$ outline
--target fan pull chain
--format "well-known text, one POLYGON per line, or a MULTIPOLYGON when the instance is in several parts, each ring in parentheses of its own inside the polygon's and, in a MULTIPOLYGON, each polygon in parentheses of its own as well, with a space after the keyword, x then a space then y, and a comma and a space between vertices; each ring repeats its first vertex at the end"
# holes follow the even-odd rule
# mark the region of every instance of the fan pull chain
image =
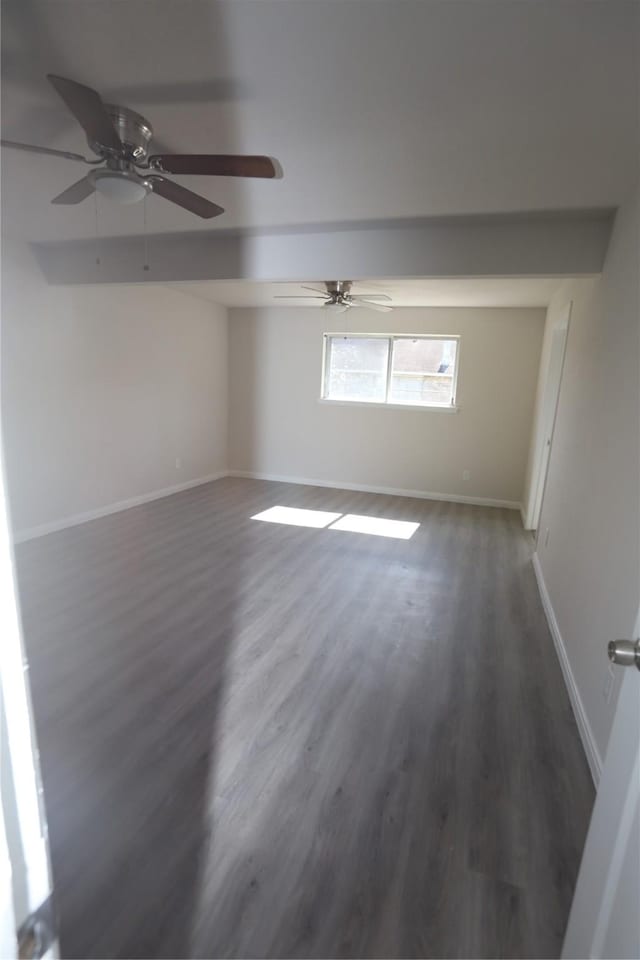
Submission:
POLYGON ((97 266, 100 266, 100 248, 98 206, 97 191, 94 191, 94 200, 95 222, 95 262, 97 266))
POLYGON ((147 197, 145 196, 143 200, 143 243, 144 249, 143 256, 144 262, 143 267, 143 271, 149 272, 148 251, 147 219, 147 197))

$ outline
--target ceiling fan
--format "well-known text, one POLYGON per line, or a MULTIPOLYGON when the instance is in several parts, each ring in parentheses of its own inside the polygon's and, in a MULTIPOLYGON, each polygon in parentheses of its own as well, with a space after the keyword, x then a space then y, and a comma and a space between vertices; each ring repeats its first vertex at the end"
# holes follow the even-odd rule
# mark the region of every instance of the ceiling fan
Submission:
POLYGON ((318 287, 302 285, 302 289, 313 291, 311 295, 277 295, 274 299, 302 299, 315 300, 320 299, 324 301, 323 307, 331 309, 337 312, 346 310, 353 307, 363 307, 382 312, 390 312, 393 308, 384 304, 392 299, 386 295, 370 294, 355 294, 351 292, 353 281, 349 280, 342 281, 325 281, 325 291, 318 287))
POLYGON ((144 117, 126 107, 104 103, 96 91, 72 80, 49 74, 48 79, 86 133, 89 146, 98 158, 89 160, 80 154, 6 140, 0 140, 2 147, 61 157, 94 166, 93 170, 53 199, 54 204, 78 204, 96 191, 113 200, 126 204, 140 201, 149 193, 157 194, 203 218, 210 218, 224 213, 222 207, 160 175, 164 173, 263 178, 273 178, 282 174, 276 162, 271 157, 204 154, 148 154, 154 130, 144 117))

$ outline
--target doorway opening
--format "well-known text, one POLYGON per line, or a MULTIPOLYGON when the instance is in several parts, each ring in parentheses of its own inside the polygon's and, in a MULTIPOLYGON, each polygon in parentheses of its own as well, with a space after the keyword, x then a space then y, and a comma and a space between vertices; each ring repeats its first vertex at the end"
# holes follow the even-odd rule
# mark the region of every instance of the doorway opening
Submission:
POLYGON ((534 470, 531 500, 526 525, 527 529, 538 530, 548 471, 563 371, 572 305, 570 300, 565 307, 552 332, 547 373, 542 406, 542 422, 541 445, 534 470))

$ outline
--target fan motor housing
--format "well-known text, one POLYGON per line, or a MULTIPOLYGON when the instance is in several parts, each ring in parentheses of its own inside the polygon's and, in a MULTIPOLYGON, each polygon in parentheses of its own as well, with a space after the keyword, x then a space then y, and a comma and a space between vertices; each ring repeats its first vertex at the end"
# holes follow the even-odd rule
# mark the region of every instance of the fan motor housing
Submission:
POLYGON ((345 280, 341 281, 327 281, 325 282, 329 296, 335 296, 339 295, 346 296, 350 295, 352 284, 352 280, 345 280))
MULTIPOLYGON (((117 105, 105 104, 105 108, 124 147, 126 156, 138 162, 146 158, 148 146, 153 136, 153 128, 146 118, 131 109, 117 105)), ((98 154, 106 154, 105 147, 100 144, 89 141, 90 148, 98 154)))

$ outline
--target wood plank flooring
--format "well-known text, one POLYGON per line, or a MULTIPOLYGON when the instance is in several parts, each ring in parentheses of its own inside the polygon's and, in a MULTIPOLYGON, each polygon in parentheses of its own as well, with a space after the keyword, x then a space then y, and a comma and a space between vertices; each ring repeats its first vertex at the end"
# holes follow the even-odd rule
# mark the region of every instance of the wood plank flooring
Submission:
POLYGON ((17 551, 19 585, 41 758, 64 957, 558 957, 594 793, 531 568, 532 542, 514 511, 239 479, 226 479, 21 545, 17 551), (409 541, 261 522, 250 517, 275 504, 420 522, 409 541))

